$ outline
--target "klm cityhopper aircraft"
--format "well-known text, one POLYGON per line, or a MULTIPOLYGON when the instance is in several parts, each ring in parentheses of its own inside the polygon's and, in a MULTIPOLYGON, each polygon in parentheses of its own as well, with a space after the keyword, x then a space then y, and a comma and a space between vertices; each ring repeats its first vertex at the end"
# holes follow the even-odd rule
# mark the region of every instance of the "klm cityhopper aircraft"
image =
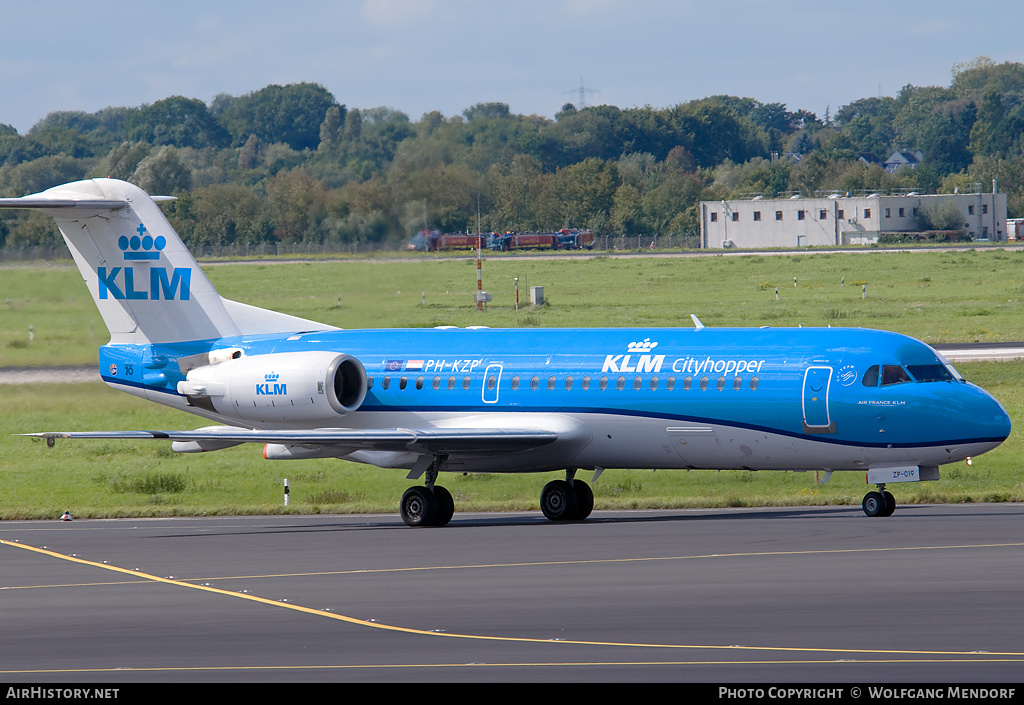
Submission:
POLYGON ((440 472, 565 472, 565 479, 548 482, 541 494, 541 509, 550 520, 582 520, 593 510, 593 493, 576 471, 609 468, 697 468, 861 472, 879 489, 866 494, 862 506, 868 516, 890 516, 896 507, 887 483, 938 479, 938 465, 967 459, 997 447, 1010 433, 1009 415, 993 397, 965 380, 931 346, 899 334, 866 329, 732 329, 696 328, 529 330, 467 329, 345 330, 224 299, 216 291, 160 211, 156 201, 134 185, 108 178, 71 183, 21 198, 0 199, 0 207, 37 209, 54 216, 112 337, 100 350, 100 376, 111 387, 217 422, 194 431, 56 432, 29 434, 45 438, 170 439, 176 452, 212 451, 246 443, 263 443, 266 459, 340 458, 387 468, 405 468, 425 485, 412 487, 401 497, 401 517, 411 526, 443 526, 454 516, 453 496, 436 482, 440 472))

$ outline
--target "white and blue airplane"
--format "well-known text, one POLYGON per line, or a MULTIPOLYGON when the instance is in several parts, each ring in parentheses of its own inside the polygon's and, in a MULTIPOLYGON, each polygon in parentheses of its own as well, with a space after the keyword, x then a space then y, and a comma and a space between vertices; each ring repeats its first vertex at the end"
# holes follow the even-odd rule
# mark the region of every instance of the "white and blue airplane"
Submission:
POLYGON ((0 208, 35 208, 54 217, 110 332, 111 341, 99 349, 100 377, 115 388, 216 422, 196 430, 32 433, 52 445, 55 438, 169 439, 178 452, 214 451, 246 443, 262 443, 266 459, 339 458, 383 467, 410 469, 409 478, 425 480, 403 493, 400 515, 409 526, 444 526, 454 515, 453 497, 436 481, 441 472, 507 473, 565 471, 565 479, 548 482, 540 495, 541 510, 550 520, 582 520, 593 510, 593 492, 575 473, 609 468, 695 468, 808 471, 857 471, 878 489, 867 493, 861 506, 868 516, 890 516, 897 505, 886 484, 938 479, 938 466, 971 458, 999 446, 1010 434, 1010 418, 994 397, 967 381, 933 348, 908 336, 876 330, 832 328, 705 328, 694 316, 695 328, 622 329, 466 329, 346 330, 224 299, 219 295, 162 214, 155 198, 123 180, 97 179, 66 184, 26 197, 0 199, 0 208))

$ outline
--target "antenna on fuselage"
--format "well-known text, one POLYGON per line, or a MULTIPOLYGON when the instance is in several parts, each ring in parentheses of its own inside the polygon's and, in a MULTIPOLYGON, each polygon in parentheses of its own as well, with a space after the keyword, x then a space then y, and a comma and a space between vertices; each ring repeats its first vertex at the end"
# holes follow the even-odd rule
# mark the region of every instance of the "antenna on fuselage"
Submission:
POLYGON ((695 314, 690 314, 693 321, 695 325, 696 330, 700 330, 705 327, 703 323, 699 320, 695 314))

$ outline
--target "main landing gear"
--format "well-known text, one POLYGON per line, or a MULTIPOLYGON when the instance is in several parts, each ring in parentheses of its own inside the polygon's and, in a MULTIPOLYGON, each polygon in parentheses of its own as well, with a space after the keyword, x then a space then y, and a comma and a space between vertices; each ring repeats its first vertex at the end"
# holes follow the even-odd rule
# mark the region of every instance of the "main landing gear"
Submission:
POLYGON ((866 515, 870 517, 887 517, 892 515, 896 508, 896 502, 892 494, 885 490, 885 483, 877 485, 878 491, 869 492, 864 497, 862 503, 862 508, 866 515))
POLYGON ((451 519, 454 513, 454 501, 451 493, 442 486, 435 485, 431 487, 423 486, 415 486, 408 489, 403 495, 401 502, 401 516, 406 524, 413 527, 426 526, 445 526, 451 519))
POLYGON ((545 516, 552 521, 582 520, 588 517, 593 509, 594 501, 593 492, 587 483, 581 480, 574 479, 576 469, 566 470, 566 480, 555 480, 548 483, 543 489, 541 495, 541 509, 545 516))
MULTIPOLYGON (((435 484, 439 469, 447 457, 441 456, 430 460, 427 466, 414 467, 409 480, 425 473, 425 486, 411 486, 402 496, 400 508, 403 521, 410 527, 441 527, 449 523, 454 513, 454 501, 450 492, 443 487, 435 484)), ((542 512, 550 521, 579 521, 587 518, 594 508, 594 494, 586 482, 575 479, 576 469, 566 470, 566 479, 549 482, 542 490, 540 501, 542 512)))
POLYGON ((454 512, 454 500, 449 491, 443 487, 435 484, 440 466, 447 456, 441 456, 433 459, 425 471, 426 475, 425 486, 415 486, 408 489, 403 495, 400 507, 401 515, 404 522, 410 527, 431 526, 440 527, 446 525, 452 519, 454 512))

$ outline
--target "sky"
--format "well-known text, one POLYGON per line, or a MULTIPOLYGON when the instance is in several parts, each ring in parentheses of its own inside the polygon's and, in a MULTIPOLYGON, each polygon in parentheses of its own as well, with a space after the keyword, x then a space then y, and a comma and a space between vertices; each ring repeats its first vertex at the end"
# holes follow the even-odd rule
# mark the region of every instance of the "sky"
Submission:
POLYGON ((349 108, 391 107, 415 120, 435 109, 450 117, 481 101, 507 103, 513 113, 553 116, 565 103, 663 108, 716 94, 742 96, 824 115, 865 96, 895 96, 903 86, 949 86, 954 65, 985 55, 996 62, 1024 62, 1024 2, 1017 0, 860 0, 856 2, 741 0, 364 0, 270 2, 266 0, 177 0, 173 3, 144 0, 44 0, 38 3, 7 3, 0 24, 0 120, 24 134, 51 111, 72 110, 94 112, 108 106, 142 106, 177 94, 210 103, 217 94, 243 95, 272 84, 318 82, 349 108))

